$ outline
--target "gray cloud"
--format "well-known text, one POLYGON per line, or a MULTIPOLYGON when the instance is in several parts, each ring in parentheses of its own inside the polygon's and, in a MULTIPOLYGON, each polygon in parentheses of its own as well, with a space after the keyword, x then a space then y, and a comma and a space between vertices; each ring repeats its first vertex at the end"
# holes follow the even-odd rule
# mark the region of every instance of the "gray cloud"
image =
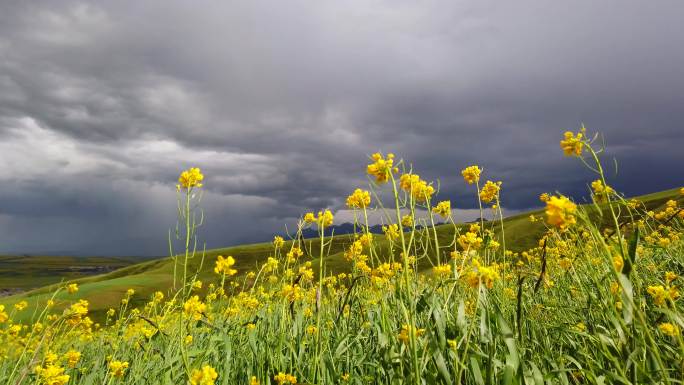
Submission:
POLYGON ((606 135, 609 153, 620 161, 620 172, 613 184, 629 195, 677 186, 682 180, 670 166, 682 162, 684 103, 684 37, 679 18, 684 8, 680 2, 666 1, 646 7, 640 2, 575 2, 568 4, 531 1, 509 3, 433 1, 358 1, 342 2, 162 2, 4 2, 0 7, 0 166, 4 171, 0 177, 0 251, 164 254, 167 228, 174 224, 174 182, 180 169, 196 165, 205 169, 207 224, 202 231, 209 247, 266 239, 303 211, 324 207, 341 208, 345 195, 365 181, 366 156, 378 150, 398 153, 428 179, 440 178, 441 196, 465 211, 474 207, 473 191, 463 184, 458 170, 474 162, 484 167, 488 178, 504 180, 504 205, 514 211, 534 206, 539 192, 560 190, 581 199, 590 176, 577 162, 563 157, 557 145, 564 129, 575 129, 583 122, 606 135))

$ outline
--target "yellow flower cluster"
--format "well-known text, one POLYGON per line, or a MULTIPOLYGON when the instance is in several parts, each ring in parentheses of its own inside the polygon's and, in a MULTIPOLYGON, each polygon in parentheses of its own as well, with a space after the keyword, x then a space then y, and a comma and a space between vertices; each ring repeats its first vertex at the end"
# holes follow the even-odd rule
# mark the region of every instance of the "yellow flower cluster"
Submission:
POLYGON ((214 368, 208 365, 204 365, 201 369, 193 369, 190 378, 190 385, 214 385, 218 375, 214 368))
POLYGON ((582 153, 584 143, 583 142, 583 138, 585 134, 584 128, 575 135, 573 132, 568 131, 564 133, 564 139, 560 141, 560 146, 564 152, 565 156, 580 156, 582 153))
POLYGON ((184 171, 180 174, 178 181, 178 189, 182 188, 189 189, 196 187, 202 187, 202 183, 204 176, 201 172, 199 168, 191 168, 184 171))
POLYGON ((471 268, 465 273, 464 278, 469 286, 474 288, 478 287, 481 283, 490 289, 493 287, 494 282, 500 278, 499 271, 500 267, 496 262, 488 266, 481 264, 478 259, 473 259, 471 268))
POLYGON ((111 361, 108 366, 112 377, 122 378, 125 374, 126 371, 129 367, 129 363, 124 361, 118 361, 114 360, 116 361, 111 361))
POLYGON ((216 264, 214 269, 215 273, 225 276, 231 276, 236 274, 238 270, 231 268, 235 263, 235 259, 231 256, 224 257, 220 255, 217 258, 216 264))
POLYGON ((202 316, 207 310, 207 305, 200 300, 199 296, 195 295, 190 298, 185 302, 183 306, 184 314, 188 317, 196 321, 200 320, 202 316))
POLYGON ((459 236, 458 241, 459 245, 465 250, 475 250, 480 248, 484 240, 479 236, 480 228, 479 224, 471 224, 468 232, 459 236))
POLYGON ((419 175, 415 174, 403 174, 400 178, 400 187, 405 191, 411 194, 412 198, 419 203, 425 202, 431 198, 434 192, 434 188, 425 181, 421 179, 419 175))
POLYGON ((615 192, 612 187, 606 185, 600 180, 594 180, 591 184, 594 196, 597 202, 606 202, 609 196, 615 192))
POLYGON ((354 209, 354 208, 359 209, 367 208, 370 204, 371 200, 370 192, 357 188, 352 194, 347 197, 346 203, 348 207, 354 209))
POLYGON ((451 213, 451 205, 450 201, 446 200, 448 201, 442 201, 437 204, 438 205, 433 208, 433 211, 444 218, 447 218, 451 213))
POLYGON ((273 242, 274 247, 277 249, 278 249, 282 248, 285 242, 282 236, 275 236, 273 242))
POLYGON ((280 372, 278 374, 274 376, 274 380, 276 381, 278 385, 296 385, 297 383, 297 379, 295 376, 288 374, 280 372))
POLYGON ((403 227, 413 227, 414 221, 414 219, 412 215, 408 214, 403 216, 402 215, 401 223, 403 227))
POLYGON ((553 196, 545 203, 547 203, 546 207, 547 223, 560 229, 564 229, 576 223, 575 213, 576 211, 576 205, 565 196, 553 196))
POLYGON ((63 385, 69 382, 70 376, 64 373, 65 369, 59 365, 55 365, 49 362, 45 367, 39 366, 35 367, 35 372, 40 379, 42 384, 57 385, 63 385))
POLYGON ((399 228, 397 224, 391 224, 387 226, 382 226, 382 229, 385 235, 388 240, 393 241, 399 238, 400 234, 399 232, 399 228))
POLYGON ((662 323, 658 325, 658 329, 664 334, 670 336, 675 337, 680 335, 680 331, 679 328, 671 323, 662 323))
POLYGON ((476 165, 472 165, 472 166, 467 167, 461 171, 463 177, 466 183, 470 184, 477 183, 479 180, 482 169, 480 168, 476 165))
POLYGON ((488 180, 483 187, 479 194, 481 201, 485 203, 489 203, 496 199, 498 200, 498 196, 502 182, 500 181, 496 182, 496 183, 488 180))
POLYGON ((367 166, 367 173, 375 177, 377 183, 386 183, 388 179, 391 172, 396 171, 393 170, 394 154, 389 153, 385 159, 381 153, 376 153, 371 156, 373 163, 367 166))
POLYGON ((304 222, 309 223, 316 223, 320 228, 324 228, 328 227, 332 225, 334 220, 334 216, 330 210, 326 209, 326 210, 318 212, 318 217, 311 212, 306 213, 303 218, 304 222))
POLYGON ((295 246, 293 246, 289 252, 286 255, 288 263, 294 263, 299 257, 303 256, 303 252, 299 247, 295 246))
POLYGON ((408 344, 412 334, 414 339, 419 337, 423 335, 425 331, 425 329, 413 327, 409 325, 405 324, 402 327, 398 336, 398 339, 404 343, 408 344))
POLYGON ((69 294, 73 294, 77 292, 78 292, 79 289, 77 284, 76 283, 72 283, 67 285, 66 289, 69 294))
POLYGON ((679 298, 680 294, 676 286, 670 286, 657 285, 653 286, 647 286, 647 292, 653 297, 654 303, 658 306, 665 306, 667 301, 673 301, 679 298))
POLYGON ((440 278, 445 278, 451 275, 451 265, 447 263, 448 264, 438 265, 433 267, 433 273, 440 278))

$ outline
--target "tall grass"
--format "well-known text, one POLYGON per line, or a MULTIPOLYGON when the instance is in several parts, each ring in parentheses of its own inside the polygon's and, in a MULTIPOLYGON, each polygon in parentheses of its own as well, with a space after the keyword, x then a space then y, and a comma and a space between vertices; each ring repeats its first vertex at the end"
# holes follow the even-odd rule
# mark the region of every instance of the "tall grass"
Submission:
POLYGON ((155 293, 143 307, 130 307, 131 289, 116 310, 111 308, 103 325, 95 324, 88 316, 88 303, 79 299, 76 285, 63 286, 33 314, 31 324, 21 324, 12 320, 27 304, 0 309, 0 378, 7 384, 202 384, 564 384, 680 384, 684 379, 684 323, 678 286, 684 266, 681 197, 655 212, 647 211, 639 201, 627 201, 608 184, 596 140, 582 131, 565 135, 560 147, 597 174, 590 192, 594 206, 578 206, 562 195, 541 194, 547 217, 529 219, 547 223, 547 230, 534 248, 518 253, 507 249, 503 238, 502 183, 481 180, 482 170, 477 165, 462 170, 465 182, 473 185, 483 219, 485 210, 493 210, 495 221, 474 223, 468 229, 456 226, 449 201, 436 202, 436 187, 417 176, 409 165, 391 155, 374 154, 368 167, 369 191, 358 189, 346 200, 355 213, 357 234, 345 248, 350 273, 333 272, 325 266, 332 242, 325 229, 334 222, 332 211, 305 214, 297 225, 297 234, 288 242, 276 236, 269 260, 254 271, 235 271, 230 255, 207 262, 197 237, 203 216, 199 206, 203 177, 198 169, 185 170, 179 180, 179 226, 169 241, 174 264, 174 289, 155 293), (195 271, 187 270, 194 258, 216 265, 214 282, 199 282, 195 271), (383 213, 385 236, 370 234, 368 211, 372 209, 383 213), (453 238, 447 244, 436 235, 435 222, 443 221, 454 226, 453 238), (54 300, 61 291, 70 291, 73 298, 65 312, 53 312, 54 300), (307 227, 318 229, 317 247, 305 247, 300 234, 307 227), (432 265, 432 269, 419 273, 419 266, 432 265))

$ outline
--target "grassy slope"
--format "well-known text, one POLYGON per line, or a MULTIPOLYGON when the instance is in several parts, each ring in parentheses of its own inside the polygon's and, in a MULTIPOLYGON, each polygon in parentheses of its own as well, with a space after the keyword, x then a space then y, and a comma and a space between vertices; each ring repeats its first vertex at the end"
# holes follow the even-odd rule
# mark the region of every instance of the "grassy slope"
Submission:
MULTIPOLYGON (((100 319, 109 307, 117 307, 127 289, 132 288, 136 291, 131 304, 141 304, 147 302, 153 292, 159 290, 165 291, 172 286, 174 263, 172 258, 166 258, 133 265, 105 274, 73 280, 81 286, 77 297, 90 301, 91 312, 95 319, 100 319)), ((200 269, 202 259, 199 255, 192 261, 188 271, 200 271, 199 279, 206 282, 217 280, 212 270, 217 255, 232 255, 237 261, 235 267, 241 273, 252 270, 274 252, 270 243, 264 243, 209 250, 205 253, 204 262, 200 269)), ((504 222, 507 248, 518 251, 527 249, 536 245, 539 235, 546 229, 541 221, 533 223, 528 219, 531 214, 538 216, 544 215, 541 209, 505 218, 504 222)), ((26 298, 30 305, 29 309, 23 312, 24 317, 30 317, 31 311, 37 303, 42 307, 57 286, 51 285, 39 289, 0 299, 0 304, 10 305, 26 298)), ((343 257, 344 247, 350 243, 350 235, 334 236, 331 253, 326 262, 327 269, 338 272, 346 270, 350 267, 343 257)), ((669 199, 683 200, 678 188, 637 197, 650 209, 660 207, 669 199)), ((442 246, 448 245, 453 238, 453 225, 438 226, 438 237, 442 246)), ((60 294, 57 298, 58 304, 73 300, 74 296, 60 294)), ((317 240, 306 240, 313 245, 313 254, 318 255, 317 240)), ((499 225, 495 224, 494 231, 499 232, 499 225)), ((380 239, 381 245, 385 241, 380 239)))
POLYGON ((27 290, 56 283, 65 280, 72 280, 81 278, 91 275, 100 274, 141 262, 145 259, 134 257, 89 257, 55 256, 15 255, 0 255, 0 289, 14 289, 27 290))

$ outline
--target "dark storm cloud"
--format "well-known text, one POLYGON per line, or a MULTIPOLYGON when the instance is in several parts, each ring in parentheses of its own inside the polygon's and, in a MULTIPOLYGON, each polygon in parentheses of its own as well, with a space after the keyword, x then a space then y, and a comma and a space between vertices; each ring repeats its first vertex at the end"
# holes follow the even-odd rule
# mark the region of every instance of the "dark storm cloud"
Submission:
POLYGON ((678 186, 682 178, 671 166, 682 162, 684 93, 684 37, 679 18, 684 9, 680 2, 576 2, 565 4, 545 2, 357 1, 345 2, 138 2, 8 1, 0 5, 0 167, 0 251, 164 254, 167 227, 174 225, 174 181, 180 168, 198 165, 207 173, 205 204, 208 220, 202 234, 210 247, 264 240, 307 209, 342 208, 343 198, 365 179, 366 156, 378 150, 400 154, 425 178, 441 180, 441 197, 453 199, 456 208, 473 208, 473 192, 461 180, 458 170, 474 162, 484 166, 487 178, 504 180, 504 205, 512 211, 534 206, 539 192, 560 190, 581 199, 590 176, 576 160, 563 158, 557 143, 564 129, 577 129, 581 122, 605 134, 610 156, 619 159, 620 171, 613 184, 629 195, 678 186))

